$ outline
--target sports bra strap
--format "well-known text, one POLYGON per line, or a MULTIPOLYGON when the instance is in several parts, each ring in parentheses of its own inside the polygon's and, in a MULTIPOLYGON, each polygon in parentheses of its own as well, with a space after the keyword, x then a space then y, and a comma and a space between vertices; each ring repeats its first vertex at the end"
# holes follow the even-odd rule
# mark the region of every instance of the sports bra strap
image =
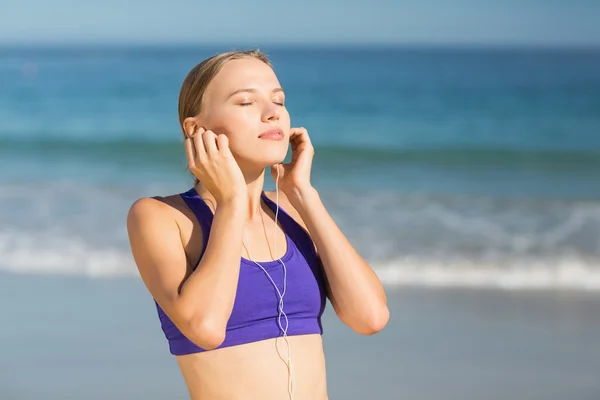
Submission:
POLYGON ((194 188, 192 188, 186 192, 179 194, 195 215, 200 224, 202 229, 203 243, 202 256, 207 246, 209 238, 211 225, 213 220, 213 212, 199 195, 194 188))

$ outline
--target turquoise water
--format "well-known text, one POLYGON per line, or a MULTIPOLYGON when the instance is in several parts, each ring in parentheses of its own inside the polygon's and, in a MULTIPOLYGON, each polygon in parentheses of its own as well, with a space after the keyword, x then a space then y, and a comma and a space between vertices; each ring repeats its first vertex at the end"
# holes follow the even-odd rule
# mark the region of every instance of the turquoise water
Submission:
MULTIPOLYGON (((339 224, 388 285, 400 284, 500 286, 513 288, 566 286, 581 289, 600 289, 600 185, 596 185, 600 159, 600 51, 514 50, 263 48, 271 58, 285 90, 293 124, 307 127, 317 150, 312 180, 339 224)), ((136 273, 128 248, 124 222, 128 207, 137 197, 184 192, 193 181, 187 172, 176 111, 179 86, 190 68, 206 57, 224 49, 198 48, 5 48, 0 53, 0 268, 17 272, 85 274, 96 276, 128 276, 136 273)))

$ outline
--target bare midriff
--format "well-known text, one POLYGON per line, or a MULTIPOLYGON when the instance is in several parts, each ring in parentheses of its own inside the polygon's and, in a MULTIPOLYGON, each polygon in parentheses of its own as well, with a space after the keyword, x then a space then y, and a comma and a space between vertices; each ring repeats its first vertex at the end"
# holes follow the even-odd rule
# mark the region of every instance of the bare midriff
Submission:
POLYGON ((289 395, 287 359, 287 346, 283 338, 267 340, 176 357, 190 394, 191 400, 284 400, 288 399, 299 400, 327 400, 326 369, 321 334, 306 335, 292 336, 287 338, 291 351, 293 385, 292 389, 293 397, 289 395))

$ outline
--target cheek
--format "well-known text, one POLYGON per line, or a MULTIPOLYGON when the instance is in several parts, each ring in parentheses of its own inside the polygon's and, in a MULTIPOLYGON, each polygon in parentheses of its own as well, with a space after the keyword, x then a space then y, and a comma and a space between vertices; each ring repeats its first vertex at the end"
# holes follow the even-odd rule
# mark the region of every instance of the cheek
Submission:
POLYGON ((222 112, 213 114, 207 124, 216 134, 224 134, 228 136, 230 143, 232 147, 240 142, 245 137, 250 126, 250 122, 252 119, 248 112, 241 110, 223 110, 222 112))
POLYGON ((283 129, 289 132, 289 131, 291 127, 291 121, 290 116, 288 111, 285 107, 280 115, 280 118, 279 123, 282 128, 283 129))

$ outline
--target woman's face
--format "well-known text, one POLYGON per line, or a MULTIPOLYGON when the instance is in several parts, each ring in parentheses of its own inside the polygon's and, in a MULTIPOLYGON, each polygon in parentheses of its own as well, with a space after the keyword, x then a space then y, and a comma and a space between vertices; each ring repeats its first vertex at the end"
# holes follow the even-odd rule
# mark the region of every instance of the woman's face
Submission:
POLYGON ((261 169, 282 162, 287 154, 290 130, 290 117, 285 105, 285 95, 272 68, 258 59, 249 58, 228 61, 208 85, 203 96, 202 110, 198 117, 199 125, 218 134, 224 134, 228 137, 231 151, 243 171, 261 169), (265 132, 269 133, 261 137, 265 132))

